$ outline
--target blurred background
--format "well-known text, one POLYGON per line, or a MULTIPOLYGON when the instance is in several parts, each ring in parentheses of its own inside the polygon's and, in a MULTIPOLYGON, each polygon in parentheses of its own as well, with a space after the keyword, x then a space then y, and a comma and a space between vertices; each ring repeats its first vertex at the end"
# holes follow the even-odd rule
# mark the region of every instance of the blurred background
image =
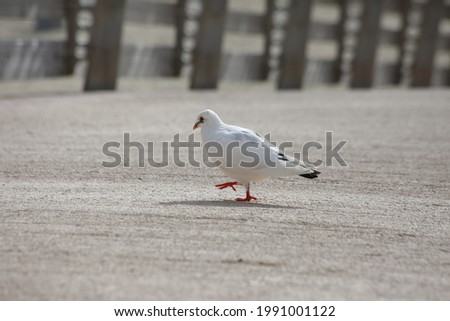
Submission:
POLYGON ((353 0, 143 0, 0 0, 0 95, 50 91, 75 92, 95 90, 144 90, 148 88, 206 89, 229 88, 259 88, 267 90, 297 89, 328 86, 346 88, 450 86, 450 0, 397 0, 393 1, 353 0))
POLYGON ((0 300, 11 300, 319 300, 450 300, 450 174, 450 90, 450 0, 157 0, 0 0, 0 300), (173 142, 176 134, 185 143, 199 112, 207 107, 213 109, 227 122, 269 134, 274 142, 296 142, 291 151, 300 152, 307 142, 319 142, 325 149, 311 148, 310 160, 326 160, 338 151, 349 167, 330 160, 331 166, 321 166, 318 181, 285 177, 251 185, 258 202, 243 204, 233 201, 245 191, 219 191, 213 186, 227 179, 221 172, 199 166, 176 167, 173 158, 201 160, 202 149, 165 149, 164 142, 173 142), (116 151, 125 158, 125 134, 146 146, 145 161, 169 152, 169 167, 138 166, 142 149, 132 147, 130 167, 103 168, 102 162, 113 160, 104 152, 107 141, 120 144, 116 151), (341 141, 349 141, 342 150, 336 149, 341 141), (333 133, 332 141, 326 139, 328 131, 333 133))

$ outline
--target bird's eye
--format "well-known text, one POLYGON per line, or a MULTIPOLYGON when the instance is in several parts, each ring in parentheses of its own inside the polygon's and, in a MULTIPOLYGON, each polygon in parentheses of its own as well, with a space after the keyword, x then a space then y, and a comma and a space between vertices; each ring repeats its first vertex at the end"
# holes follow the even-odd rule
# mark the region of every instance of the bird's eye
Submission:
POLYGON ((200 117, 199 120, 202 124, 204 122, 204 118, 202 117, 200 117))

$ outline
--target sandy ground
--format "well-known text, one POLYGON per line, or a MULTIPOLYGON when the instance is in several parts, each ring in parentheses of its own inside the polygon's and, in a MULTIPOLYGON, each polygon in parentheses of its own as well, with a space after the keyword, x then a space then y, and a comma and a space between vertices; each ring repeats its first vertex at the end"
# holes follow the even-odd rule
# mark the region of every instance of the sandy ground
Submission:
MULTIPOLYGON (((244 299, 321 300, 362 299, 367 300, 450 300, 450 203, 449 199, 450 119, 450 92, 441 90, 315 91, 279 93, 271 92, 193 92, 150 89, 146 92, 7 96, 0 99, 0 300, 112 300, 244 299), (103 168, 100 162, 111 159, 101 154, 104 142, 123 140, 123 133, 128 132, 134 141, 153 142, 171 141, 177 132, 185 139, 191 130, 196 114, 207 107, 216 110, 225 121, 252 128, 262 133, 271 132, 274 140, 294 140, 297 152, 305 141, 315 140, 324 144, 326 130, 334 133, 334 141, 349 140, 340 153, 350 166, 342 167, 337 164, 321 168, 323 173, 317 181, 294 177, 274 179, 254 185, 253 192, 259 198, 256 203, 242 204, 232 200, 242 195, 244 191, 216 190, 213 185, 227 180, 219 171, 205 168, 167 166, 162 168, 136 166, 136 152, 131 167, 103 168)), ((186 161, 187 153, 183 149, 179 156, 186 161)), ((323 158, 323 150, 316 155, 323 158)))

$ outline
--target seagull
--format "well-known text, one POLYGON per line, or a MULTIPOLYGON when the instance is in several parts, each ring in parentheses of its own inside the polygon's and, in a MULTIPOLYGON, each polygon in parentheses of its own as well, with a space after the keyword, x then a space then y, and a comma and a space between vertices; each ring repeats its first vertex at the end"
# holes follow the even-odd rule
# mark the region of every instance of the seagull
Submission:
POLYGON ((193 130, 200 128, 202 140, 204 146, 214 147, 214 153, 207 149, 211 160, 218 162, 218 167, 226 175, 235 180, 215 185, 220 190, 230 187, 236 192, 235 185, 241 185, 246 187, 246 197, 235 199, 239 202, 247 202, 257 199, 250 194, 250 183, 258 182, 271 177, 279 177, 293 175, 297 175, 311 179, 318 177, 320 173, 314 166, 302 162, 281 152, 277 147, 252 130, 224 123, 214 111, 207 109, 198 114, 193 130))

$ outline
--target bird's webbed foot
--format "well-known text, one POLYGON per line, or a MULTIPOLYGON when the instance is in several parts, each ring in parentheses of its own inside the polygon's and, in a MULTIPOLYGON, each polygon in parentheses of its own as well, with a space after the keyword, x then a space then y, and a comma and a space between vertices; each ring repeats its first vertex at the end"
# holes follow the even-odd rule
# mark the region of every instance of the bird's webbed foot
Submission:
POLYGON ((228 182, 220 184, 216 184, 215 187, 219 188, 220 190, 224 189, 228 187, 231 187, 235 192, 236 190, 234 186, 240 184, 236 181, 232 182, 228 182))

